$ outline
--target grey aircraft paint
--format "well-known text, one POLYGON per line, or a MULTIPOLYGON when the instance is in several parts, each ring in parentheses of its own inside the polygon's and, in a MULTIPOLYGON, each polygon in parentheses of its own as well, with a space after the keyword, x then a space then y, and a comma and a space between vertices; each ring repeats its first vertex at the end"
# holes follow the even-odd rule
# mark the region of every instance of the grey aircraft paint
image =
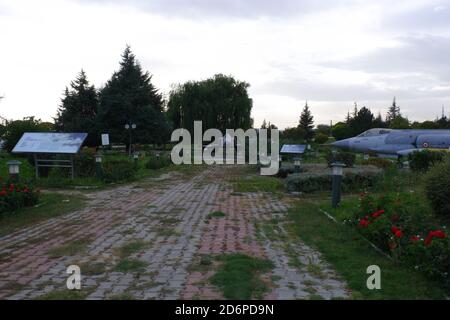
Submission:
POLYGON ((450 149, 450 130, 431 129, 427 130, 403 129, 405 130, 393 129, 375 128, 367 131, 355 137, 337 141, 331 144, 336 147, 361 152, 374 152, 381 155, 390 156, 401 156, 409 154, 409 153, 426 149, 450 149))

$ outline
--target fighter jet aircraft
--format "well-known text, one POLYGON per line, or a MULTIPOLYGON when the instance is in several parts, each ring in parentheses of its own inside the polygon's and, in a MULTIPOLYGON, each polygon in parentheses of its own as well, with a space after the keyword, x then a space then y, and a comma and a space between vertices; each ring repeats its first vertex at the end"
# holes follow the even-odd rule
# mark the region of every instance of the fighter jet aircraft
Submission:
POLYGON ((437 149, 450 151, 450 130, 431 129, 427 130, 403 129, 393 129, 375 128, 364 132, 355 137, 341 140, 331 143, 332 146, 364 153, 375 153, 381 156, 394 157, 404 156, 410 153, 428 149, 434 150, 437 149))

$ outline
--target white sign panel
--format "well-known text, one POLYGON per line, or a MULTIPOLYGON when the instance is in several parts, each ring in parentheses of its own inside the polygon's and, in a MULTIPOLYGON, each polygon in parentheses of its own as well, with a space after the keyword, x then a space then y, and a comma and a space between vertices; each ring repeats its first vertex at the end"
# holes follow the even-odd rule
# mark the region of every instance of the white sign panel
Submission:
POLYGON ((21 138, 12 151, 12 153, 56 153, 73 154, 77 153, 87 136, 87 133, 65 133, 43 132, 28 132, 23 134, 21 138))
POLYGON ((102 134, 101 137, 102 141, 102 145, 105 146, 105 145, 109 145, 109 134, 102 134))

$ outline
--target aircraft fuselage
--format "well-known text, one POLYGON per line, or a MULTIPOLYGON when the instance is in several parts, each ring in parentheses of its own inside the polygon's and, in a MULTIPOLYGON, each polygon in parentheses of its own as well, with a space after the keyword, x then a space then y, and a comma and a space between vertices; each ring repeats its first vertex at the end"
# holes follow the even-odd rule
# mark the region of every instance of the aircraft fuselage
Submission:
POLYGON ((371 129, 355 137, 337 141, 331 144, 334 146, 359 152, 364 152, 368 153, 372 152, 383 155, 406 155, 412 152, 425 149, 444 149, 448 150, 450 147, 450 130, 416 130, 412 129, 408 130, 378 129, 371 129))

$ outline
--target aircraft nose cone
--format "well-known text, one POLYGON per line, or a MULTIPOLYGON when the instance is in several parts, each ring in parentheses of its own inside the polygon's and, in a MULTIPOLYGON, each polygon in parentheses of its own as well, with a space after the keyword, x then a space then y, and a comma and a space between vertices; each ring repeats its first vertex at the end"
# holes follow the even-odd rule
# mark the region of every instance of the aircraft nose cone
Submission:
POLYGON ((350 139, 346 139, 342 140, 336 141, 332 143, 331 144, 331 145, 335 146, 335 147, 347 149, 350 147, 350 139))

